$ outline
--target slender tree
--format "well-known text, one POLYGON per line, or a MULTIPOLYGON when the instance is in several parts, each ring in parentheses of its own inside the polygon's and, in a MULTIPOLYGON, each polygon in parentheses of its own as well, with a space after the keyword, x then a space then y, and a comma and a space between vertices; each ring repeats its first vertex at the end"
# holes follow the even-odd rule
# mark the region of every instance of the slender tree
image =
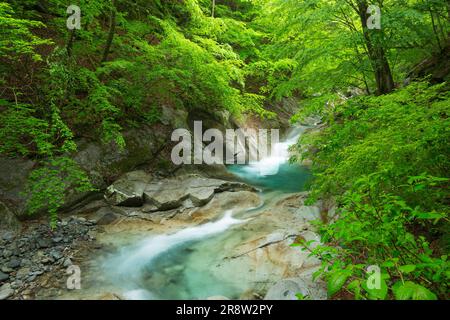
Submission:
POLYGON ((101 62, 106 62, 111 49, 112 44, 114 36, 116 24, 116 0, 111 0, 111 7, 110 22, 108 36, 106 44, 104 50, 101 62))
POLYGON ((381 30, 374 29, 370 30, 367 24, 369 17, 369 15, 367 11, 369 6, 367 0, 357 0, 355 3, 353 0, 349 0, 348 2, 352 8, 356 11, 359 16, 366 48, 374 73, 378 94, 385 94, 391 92, 394 88, 394 82, 390 66, 387 58, 385 49, 379 41, 374 41, 373 38, 376 33, 381 33, 381 30))

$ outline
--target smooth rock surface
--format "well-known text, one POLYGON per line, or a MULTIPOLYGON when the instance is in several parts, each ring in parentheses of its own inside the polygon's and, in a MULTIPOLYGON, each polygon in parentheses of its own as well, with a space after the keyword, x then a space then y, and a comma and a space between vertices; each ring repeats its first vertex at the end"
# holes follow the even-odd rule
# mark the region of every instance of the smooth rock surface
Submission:
POLYGON ((309 277, 297 277, 295 278, 283 279, 279 281, 269 289, 263 300, 298 300, 297 294, 300 294, 304 298, 312 300, 324 300, 327 298, 326 289, 324 283, 319 281, 315 282, 309 277))
POLYGON ((105 193, 105 198, 107 202, 111 205, 127 206, 132 207, 138 207, 142 206, 143 202, 143 193, 146 186, 152 178, 150 175, 143 171, 134 171, 126 174, 118 180, 108 187, 105 193))
POLYGON ((0 282, 2 282, 9 279, 9 275, 4 273, 0 271, 0 282))
POLYGON ((14 294, 14 290, 12 289, 10 284, 4 284, 4 285, 0 287, 0 300, 4 300, 8 298, 14 294))
POLYGON ((186 200, 190 200, 191 204, 196 207, 202 206, 209 202, 213 198, 214 194, 226 191, 254 191, 254 188, 244 183, 238 182, 231 182, 223 180, 206 178, 196 175, 187 175, 163 180, 157 183, 152 183, 147 186, 144 191, 144 198, 146 203, 157 208, 157 210, 168 210, 177 208, 183 205, 186 200))

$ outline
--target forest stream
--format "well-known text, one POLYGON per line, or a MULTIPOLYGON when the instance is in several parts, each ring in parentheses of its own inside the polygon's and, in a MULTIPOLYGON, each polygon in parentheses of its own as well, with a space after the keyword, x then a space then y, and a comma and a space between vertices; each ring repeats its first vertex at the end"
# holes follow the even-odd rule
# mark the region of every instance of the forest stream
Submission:
POLYGON ((178 0, 148 1, 105 0, 67 1, 10 0, 0 2, 0 300, 155 300, 151 312, 159 312, 160 300, 448 300, 450 296, 450 19, 449 0, 399 1, 178 0))
MULTIPOLYGON (((214 298, 223 299, 262 298, 270 285, 288 275, 295 274, 298 270, 289 270, 289 263, 299 266, 318 265, 299 251, 289 247, 299 230, 292 230, 292 212, 282 210, 283 202, 296 197, 304 198, 304 190, 310 174, 307 168, 289 162, 289 147, 295 142, 306 127, 297 127, 290 130, 285 139, 276 146, 278 151, 275 156, 265 158, 254 164, 229 166, 228 170, 244 182, 258 188, 257 192, 240 191, 230 204, 229 198, 232 192, 220 193, 206 206, 209 218, 196 225, 186 221, 177 224, 171 219, 161 224, 170 225, 167 230, 158 226, 144 232, 142 222, 137 225, 108 232, 98 235, 98 240, 109 244, 109 249, 95 255, 89 263, 87 278, 83 278, 83 289, 70 292, 66 298, 79 298, 109 292, 126 299, 195 299, 214 298), (269 249, 272 243, 276 245, 283 245, 283 250, 274 248, 277 252, 262 252, 269 249), (274 175, 262 175, 261 167, 268 169, 272 165, 274 175), (278 261, 266 259, 265 255, 286 255, 278 261), (271 215, 274 207, 278 208, 279 216, 271 215), (287 255, 285 251, 297 251, 287 255), (277 223, 269 222, 275 219, 277 223)), ((304 207, 306 215, 317 212, 316 207, 304 207)), ((318 238, 314 233, 306 231, 312 238, 318 238)), ((285 209, 293 206, 288 203, 285 209)))

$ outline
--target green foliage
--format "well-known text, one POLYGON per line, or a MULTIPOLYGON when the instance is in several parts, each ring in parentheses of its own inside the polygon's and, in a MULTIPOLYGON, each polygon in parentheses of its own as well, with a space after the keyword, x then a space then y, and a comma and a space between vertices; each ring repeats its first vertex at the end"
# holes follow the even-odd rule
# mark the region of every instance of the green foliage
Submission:
POLYGON ((448 236, 449 160, 449 113, 450 97, 447 83, 433 86, 422 80, 383 96, 373 96, 369 94, 391 92, 394 83, 384 91, 380 90, 380 74, 400 84, 418 63, 438 53, 445 53, 449 28, 447 1, 387 0, 382 2, 382 30, 364 29, 358 7, 369 3, 363 0, 298 1, 294 0, 237 0, 216 2, 215 17, 211 16, 211 0, 130 1, 126 0, 81 0, 77 2, 82 12, 82 30, 67 30, 66 1, 0 1, 0 154, 10 157, 27 157, 39 164, 29 177, 26 193, 29 214, 47 211, 54 228, 57 213, 71 191, 86 192, 92 190, 88 177, 72 159, 78 137, 126 147, 122 133, 126 128, 148 125, 161 126, 166 109, 229 111, 235 116, 250 113, 272 119, 278 115, 263 108, 290 95, 301 98, 301 111, 291 119, 294 123, 313 113, 320 115, 326 126, 321 132, 311 131, 297 145, 298 150, 308 150, 302 155, 313 160, 314 179, 310 201, 335 196, 338 206, 338 218, 328 224, 318 223, 324 245, 313 246, 311 242, 301 243, 302 248, 322 258, 323 265, 316 275, 325 277, 330 298, 349 293, 356 299, 434 299, 447 297, 449 273, 447 254, 450 243, 448 236), (369 287, 367 268, 378 264, 381 272, 381 287, 369 287), (350 98, 363 92, 368 95, 350 98))
POLYGON ((16 18, 14 16, 14 12, 9 4, 5 2, 0 2, 0 56, 13 60, 19 59, 22 55, 30 55, 35 60, 41 60, 41 56, 35 52, 35 47, 44 44, 51 44, 51 41, 40 38, 32 33, 30 29, 35 28, 44 27, 44 24, 38 21, 16 18))
POLYGON ((276 79, 277 85, 266 88, 276 97, 295 95, 299 92, 306 97, 347 91, 351 87, 370 93, 375 92, 377 85, 375 81, 375 68, 381 63, 368 50, 368 37, 372 47, 384 52, 393 75, 394 81, 402 82, 413 67, 431 54, 443 50, 450 27, 447 17, 447 1, 403 1, 399 0, 377 1, 336 0, 330 1, 309 0, 305 1, 289 0, 267 0, 261 1, 263 14, 256 18, 255 24, 259 30, 264 31, 266 36, 260 50, 264 60, 273 63, 277 61, 291 61, 289 68, 289 76, 276 79), (377 4, 381 9, 381 30, 363 30, 358 10, 359 4, 377 4))
MULTIPOLYGON (((312 144, 321 150, 320 154, 305 153, 304 157, 313 157, 317 183, 313 192, 324 194, 339 194, 354 187, 360 178, 370 175, 370 179, 378 184, 382 191, 395 192, 399 185, 406 183, 408 176, 419 176, 424 172, 434 176, 445 176, 450 165, 448 154, 449 130, 449 112, 448 105, 450 96, 445 84, 430 86, 423 81, 401 89, 392 94, 378 97, 364 96, 348 100, 345 104, 336 105, 328 120, 329 125, 322 134, 305 137, 301 144, 305 145, 312 144)), ((430 193, 430 202, 434 203, 435 197, 430 193)), ((408 200, 414 201, 414 197, 408 200)))
POLYGON ((50 223, 52 228, 56 227, 58 209, 64 204, 64 199, 67 192, 73 189, 79 192, 85 192, 94 190, 91 185, 85 172, 79 169, 78 165, 72 159, 65 157, 59 157, 44 162, 41 167, 33 171, 30 175, 26 191, 28 212, 31 214, 44 210, 48 211, 50 218, 50 223))
POLYGON ((346 282, 349 277, 350 277, 351 273, 351 271, 347 269, 339 269, 334 272, 329 274, 327 281, 327 288, 329 296, 332 296, 340 290, 346 282))
POLYGON ((448 197, 450 156, 448 147, 450 139, 448 109, 450 99, 446 84, 431 86, 423 81, 401 89, 392 94, 378 97, 358 97, 336 106, 334 113, 329 114, 326 128, 319 134, 307 135, 300 144, 308 144, 317 149, 306 156, 313 160, 315 179, 312 184, 312 200, 322 197, 336 196, 339 205, 338 218, 328 224, 318 223, 324 244, 312 249, 312 254, 322 257, 323 265, 319 273, 326 277, 330 297, 341 291, 347 291, 358 299, 434 299, 447 297, 450 272, 446 253, 449 243, 439 243, 448 231, 449 216, 448 197), (366 283, 367 277, 366 268, 371 265, 380 265, 382 276, 381 289, 369 289, 366 283))
POLYGON ((0 152, 9 155, 14 155, 18 154, 23 155, 27 155, 33 152, 39 155, 46 155, 51 154, 52 147, 53 147, 50 141, 51 136, 48 132, 49 123, 34 116, 36 112, 32 107, 25 105, 11 105, 7 104, 3 106, 7 108, 7 111, 3 112, 0 117, 0 152))
POLYGON ((393 286, 393 290, 396 300, 435 300, 437 299, 436 295, 426 288, 413 282, 409 281, 403 282, 398 282, 393 286))
POLYGON ((246 90, 246 61, 258 57, 259 53, 256 43, 262 35, 248 24, 254 6, 247 1, 234 1, 232 5, 245 7, 247 12, 242 14, 224 4, 219 7, 216 18, 210 16, 210 2, 193 0, 186 1, 170 0, 162 2, 115 0, 78 1, 82 18, 80 31, 66 29, 67 5, 64 1, 54 0, 43 3, 35 0, 0 2, 0 59, 8 62, 0 66, 0 92, 5 93, 0 100, 0 153, 11 157, 20 156, 35 159, 40 164, 29 178, 30 212, 36 212, 47 207, 54 223, 56 212, 63 204, 63 196, 71 185, 85 185, 85 178, 74 163, 66 162, 76 150, 76 139, 81 137, 115 144, 120 148, 125 148, 123 130, 130 127, 159 124, 164 108, 192 110, 197 109, 214 110, 227 109, 237 116, 243 113, 253 113, 269 119, 277 115, 263 108, 265 96, 246 90), (110 34, 112 39, 109 51, 104 54, 110 34), (110 25, 114 13, 114 30, 110 25))

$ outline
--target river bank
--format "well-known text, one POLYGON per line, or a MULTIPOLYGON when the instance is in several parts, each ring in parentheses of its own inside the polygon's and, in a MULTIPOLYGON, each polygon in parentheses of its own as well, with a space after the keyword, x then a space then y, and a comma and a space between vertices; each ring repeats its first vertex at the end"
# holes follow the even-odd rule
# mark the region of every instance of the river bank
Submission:
POLYGON ((108 187, 103 199, 88 203, 60 220, 57 235, 37 221, 35 227, 36 238, 6 236, 6 251, 0 261, 5 265, 2 288, 3 298, 24 299, 203 299, 207 298, 252 299, 295 299, 297 293, 316 299, 326 299, 324 283, 312 281, 312 273, 320 266, 320 261, 291 245, 300 239, 319 243, 320 239, 310 222, 334 213, 320 203, 310 206, 303 205, 308 193, 303 191, 308 174, 305 168, 287 163, 289 145, 295 142, 299 132, 282 142, 285 153, 275 159, 265 159, 265 164, 280 165, 278 174, 271 176, 258 176, 257 166, 242 166, 230 167, 230 174, 226 180, 211 178, 200 173, 178 172, 174 177, 160 178, 141 170, 127 173, 108 187), (81 290, 67 290, 67 267, 75 265, 81 269, 81 290), (283 183, 288 177, 292 179, 294 174, 296 186, 283 183), (29 246, 16 250, 28 239, 29 246), (81 233, 69 236, 72 228, 81 233), (29 257, 33 263, 32 269, 27 264, 29 257))

